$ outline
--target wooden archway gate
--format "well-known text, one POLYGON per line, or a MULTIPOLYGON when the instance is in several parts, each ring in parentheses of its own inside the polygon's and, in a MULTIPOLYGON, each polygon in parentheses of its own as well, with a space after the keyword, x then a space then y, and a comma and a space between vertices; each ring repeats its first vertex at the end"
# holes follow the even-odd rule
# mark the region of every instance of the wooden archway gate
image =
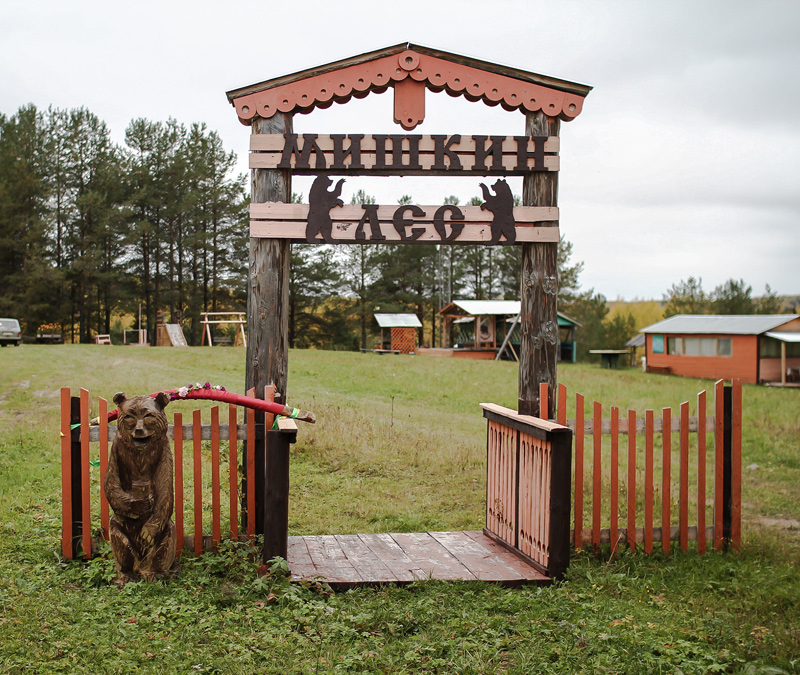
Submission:
MULTIPOLYGON (((535 454, 546 458, 546 468, 535 469, 552 500, 551 484, 570 494, 569 478, 564 479, 563 457, 550 463, 550 449, 569 445, 548 435, 570 431, 535 420, 541 410, 554 410, 558 333, 557 314, 558 186, 560 121, 577 117, 590 87, 406 43, 227 92, 241 122, 251 127, 250 160, 252 176, 248 302, 248 331, 246 389, 262 393, 270 385, 285 402, 288 376, 288 311, 290 242, 417 243, 520 245, 522 249, 518 410, 505 413, 524 416, 509 423, 535 435, 535 454), (490 188, 480 183, 485 202, 479 207, 435 206, 344 206, 340 199, 342 178, 334 185, 331 176, 355 176, 368 174, 393 175, 501 176, 490 188), (519 136, 410 134, 425 118, 425 90, 439 91, 525 114, 524 133, 519 136), (294 134, 292 116, 389 89, 394 89, 394 121, 402 126, 404 134, 294 134), (316 174, 307 205, 291 204, 291 174, 316 174), (512 194, 502 176, 523 175, 522 207, 514 207, 512 194), (540 391, 548 392, 548 400, 540 402, 540 391)), ((544 531, 568 535, 569 517, 555 501, 542 501, 543 513, 558 512, 560 517, 543 524, 544 531)), ((550 577, 563 573, 569 553, 556 564, 543 551, 544 561, 528 560, 550 577)))
MULTIPOLYGON (((242 123, 251 126, 250 165, 252 170, 251 223, 246 389, 261 391, 272 383, 281 396, 286 395, 288 375, 288 305, 290 241, 305 241, 314 206, 291 205, 291 174, 342 175, 523 175, 522 209, 515 210, 517 242, 522 247, 521 294, 521 344, 518 397, 518 413, 538 415, 540 382, 548 383, 551 398, 556 384, 557 336, 558 157, 560 122, 577 116, 591 87, 407 43, 401 44, 231 91, 227 94, 242 123), (292 115, 394 88, 394 121, 410 132, 425 119, 425 90, 439 91, 525 113, 524 135, 508 138, 495 136, 343 135, 294 135, 292 115)), ((382 241, 455 244, 479 241, 510 244, 508 237, 493 241, 486 217, 471 213, 424 209, 425 214, 384 206, 360 213, 331 205, 322 211, 337 221, 336 226, 349 225, 350 241, 368 244, 382 241), (478 235, 466 236, 474 222, 483 223, 478 235), (465 225, 455 239, 453 226, 465 225), (445 231, 436 227, 437 211, 445 231)))

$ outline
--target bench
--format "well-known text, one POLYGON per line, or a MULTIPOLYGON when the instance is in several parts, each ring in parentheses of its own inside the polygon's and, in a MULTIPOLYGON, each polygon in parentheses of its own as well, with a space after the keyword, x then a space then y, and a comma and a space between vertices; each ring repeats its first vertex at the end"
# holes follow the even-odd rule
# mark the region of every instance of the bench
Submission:
POLYGON ((92 343, 99 345, 112 345, 110 334, 98 334, 92 338, 92 343))
POLYGON ((216 345, 232 345, 232 338, 225 336, 213 337, 213 343, 216 345))
POLYGON ((663 374, 670 374, 672 369, 668 366, 656 366, 648 364, 646 367, 648 373, 663 374))

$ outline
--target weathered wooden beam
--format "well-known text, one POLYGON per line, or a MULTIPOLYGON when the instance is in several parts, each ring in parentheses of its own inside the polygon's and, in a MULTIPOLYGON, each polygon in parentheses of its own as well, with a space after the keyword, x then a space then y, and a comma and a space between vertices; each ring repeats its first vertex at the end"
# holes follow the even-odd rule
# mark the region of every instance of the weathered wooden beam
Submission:
MULTIPOLYGON (((253 389, 261 395, 267 385, 275 384, 278 400, 285 400, 288 375, 288 307, 290 244, 288 240, 261 238, 250 238, 248 293, 248 335, 245 390, 253 389)), ((286 170, 252 169, 251 203, 276 202, 291 203, 291 172, 286 170)), ((251 128, 253 134, 277 134, 292 133, 292 118, 290 114, 279 113, 267 119, 254 118, 251 128)))
MULTIPOLYGON (((558 336, 557 309, 558 277, 557 259, 558 243, 537 243, 522 243, 521 294, 521 340, 519 358, 519 376, 518 411, 522 414, 538 416, 540 407, 539 396, 539 383, 548 383, 549 398, 548 409, 555 410, 556 371, 558 336)), ((523 206, 557 207, 558 172, 537 172, 526 175, 523 180, 523 206)), ((540 111, 526 114, 526 135, 552 137, 559 135, 560 121, 557 117, 549 117, 540 111)), ((558 222, 551 222, 550 226, 557 227, 558 222)))

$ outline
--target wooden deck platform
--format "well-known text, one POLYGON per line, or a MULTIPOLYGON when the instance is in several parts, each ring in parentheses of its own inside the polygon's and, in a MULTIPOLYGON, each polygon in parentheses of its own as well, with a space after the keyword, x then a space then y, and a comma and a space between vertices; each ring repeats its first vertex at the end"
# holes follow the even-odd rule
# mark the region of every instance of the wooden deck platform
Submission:
POLYGON ((553 582, 511 551, 479 531, 456 532, 397 533, 304 536, 288 537, 288 561, 293 580, 318 579, 338 588, 386 583, 408 583, 429 578, 447 580, 479 580, 499 583, 509 586, 528 584, 544 585, 553 582))

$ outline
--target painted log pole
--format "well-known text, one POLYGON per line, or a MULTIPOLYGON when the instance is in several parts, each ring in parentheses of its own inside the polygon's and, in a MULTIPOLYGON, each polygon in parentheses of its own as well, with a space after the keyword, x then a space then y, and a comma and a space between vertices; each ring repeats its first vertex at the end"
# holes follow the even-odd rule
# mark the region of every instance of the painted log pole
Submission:
MULTIPOLYGON (((518 413, 538 416, 540 407, 539 396, 539 383, 548 383, 548 410, 554 410, 556 385, 556 368, 558 337, 557 308, 558 278, 557 259, 558 243, 523 243, 522 248, 521 277, 521 341, 519 359, 518 413)), ((532 172, 523 179, 523 206, 557 206, 558 172, 532 172)), ((559 136, 560 120, 546 116, 540 111, 526 115, 526 135, 537 135, 559 136)), ((558 226, 557 221, 541 225, 558 226)))
MULTIPOLYGON (((267 386, 274 386, 276 400, 286 402, 288 375, 288 332, 290 243, 286 240, 250 237, 247 318, 248 337, 247 342, 245 391, 255 390, 254 396, 262 399, 267 386)), ((251 177, 251 203, 278 202, 291 203, 291 172, 287 170, 265 169, 253 169, 251 177)), ((267 120, 256 116, 251 125, 251 134, 280 134, 293 132, 292 118, 291 114, 277 113, 267 120)), ((261 520, 256 512, 247 512, 244 507, 248 502, 248 490, 260 491, 261 486, 252 489, 253 483, 261 473, 257 471, 250 475, 247 469, 252 463, 246 455, 249 449, 245 445, 243 458, 244 473, 242 480, 242 530, 247 531, 248 518, 255 516, 254 520, 261 520)), ((257 410, 255 423, 263 427, 265 414, 257 410)), ((256 453, 256 458, 264 458, 264 447, 256 453)), ((267 433, 258 442, 265 445, 267 433)))

